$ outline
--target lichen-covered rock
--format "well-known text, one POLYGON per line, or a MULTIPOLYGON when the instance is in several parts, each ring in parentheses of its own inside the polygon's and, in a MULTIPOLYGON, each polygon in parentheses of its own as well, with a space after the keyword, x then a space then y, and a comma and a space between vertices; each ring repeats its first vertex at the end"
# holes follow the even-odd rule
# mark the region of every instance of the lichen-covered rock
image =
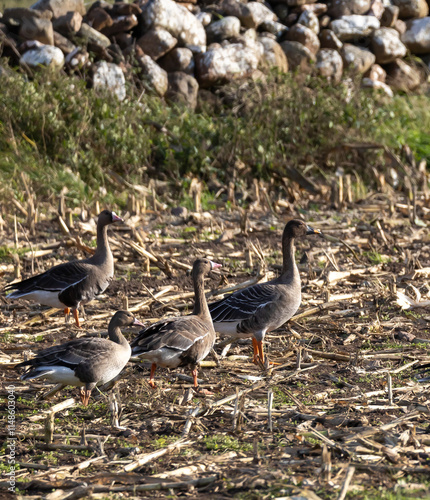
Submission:
POLYGON ((400 36, 401 36, 406 32, 407 28, 406 22, 400 19, 397 19, 397 20, 393 26, 394 29, 399 32, 400 36))
POLYGON ((400 59, 398 59, 386 66, 387 76, 387 84, 389 84, 391 88, 407 92, 415 90, 421 85, 421 76, 418 70, 408 64, 400 59))
POLYGON ((47 19, 34 17, 25 17, 22 21, 19 32, 20 36, 28 40, 36 40, 44 44, 50 45, 54 45, 54 33, 53 26, 51 21, 47 19))
POLYGON ((108 27, 103 28, 102 33, 108 36, 112 36, 121 33, 126 32, 131 30, 138 25, 138 18, 133 14, 124 16, 120 16, 112 19, 112 24, 108 27))
POLYGON ((100 7, 93 7, 88 12, 85 17, 85 22, 97 31, 101 31, 105 28, 112 26, 113 20, 106 10, 100 7))
POLYGON ((12 8, 6 8, 1 18, 3 23, 15 25, 20 25, 25 18, 41 18, 45 19, 52 20, 53 15, 51 11, 44 11, 36 10, 28 8, 23 8, 16 7, 12 8))
POLYGON ((83 18, 81 14, 78 12, 71 11, 60 17, 54 20, 53 25, 54 30, 63 35, 68 36, 76 34, 80 29, 82 24, 83 18))
POLYGON ((55 47, 58 47, 63 53, 66 56, 72 52, 76 49, 76 47, 70 40, 59 33, 55 31, 54 32, 54 43, 55 47))
POLYGON ((369 10, 371 6, 371 0, 333 0, 330 4, 328 12, 329 15, 334 18, 339 18, 343 16, 347 16, 356 14, 358 15, 362 15, 366 14, 369 10))
POLYGON ((196 14, 196 18, 201 22, 204 27, 208 26, 212 21, 212 17, 211 13, 202 11, 196 14))
POLYGON ((385 9, 384 0, 372 0, 371 2, 371 6, 368 12, 367 13, 368 16, 373 16, 377 18, 380 21, 382 17, 385 9))
POLYGON ((284 73, 288 73, 288 61, 286 56, 279 43, 267 36, 264 36, 259 39, 264 51, 261 60, 261 66, 276 67, 280 71, 284 73))
POLYGON ((282 37, 288 30, 288 28, 283 24, 279 22, 275 21, 264 21, 259 27, 259 31, 270 33, 274 35, 278 38, 282 37))
POLYGON ((277 21, 277 15, 262 3, 254 1, 251 1, 246 4, 249 14, 240 20, 246 28, 256 28, 266 21, 277 21))
POLYGON ((183 103, 194 110, 197 105, 197 101, 199 86, 197 80, 189 74, 179 72, 168 73, 168 88, 165 96, 167 100, 178 103, 183 103))
POLYGON ((319 36, 320 44, 321 48, 326 48, 333 49, 339 51, 340 51, 343 45, 343 44, 331 29, 325 29, 320 32, 319 36))
POLYGON ((341 55, 344 63, 344 67, 348 68, 352 72, 363 74, 375 63, 375 56, 369 49, 362 47, 356 46, 351 44, 345 43, 342 48, 341 55))
POLYGON ((307 48, 299 42, 293 41, 285 41, 280 44, 282 49, 286 55, 288 61, 289 69, 293 71, 297 71, 304 74, 310 74, 312 70, 312 65, 315 60, 315 55, 307 48))
POLYGON ((410 51, 413 54, 425 54, 430 53, 430 17, 426 17, 424 18, 407 21, 406 26, 406 30, 401 37, 402 41, 410 51))
POLYGON ((201 22, 187 9, 171 0, 151 0, 142 7, 142 14, 146 28, 156 27, 160 27, 165 29, 183 45, 195 52, 200 53, 206 51, 206 32, 201 22))
POLYGON ((67 68, 71 73, 78 70, 82 70, 90 66, 89 54, 86 50, 79 47, 77 47, 67 55, 65 59, 65 64, 67 68))
POLYGON ((298 20, 298 24, 305 26, 311 30, 316 34, 318 35, 320 30, 320 27, 318 18, 316 14, 311 10, 306 10, 304 11, 303 11, 298 20))
POLYGON ((428 16, 429 12, 429 7, 426 0, 393 0, 393 4, 399 7, 399 17, 402 19, 418 18, 422 18, 428 16))
POLYGON ((93 66, 93 88, 96 90, 102 90, 107 91, 113 94, 121 101, 125 99, 126 95, 125 77, 121 68, 117 64, 100 61, 93 66))
POLYGON ((395 24, 398 18, 399 12, 399 7, 398 7, 394 5, 389 5, 385 7, 383 14, 380 21, 381 25, 381 27, 393 27, 395 24))
POLYGON ((291 27, 287 34, 287 40, 299 42, 307 48, 311 53, 315 55, 318 51, 320 47, 320 43, 318 37, 315 32, 308 28, 300 24, 296 24, 292 27, 291 27))
POLYGON ((23 67, 27 66, 34 69, 40 66, 44 66, 56 69, 61 69, 64 63, 64 56, 62 51, 58 48, 50 45, 46 45, 36 42, 35 41, 34 47, 23 54, 20 59, 20 63, 23 67))
POLYGON ((39 0, 30 7, 33 9, 44 11, 52 11, 54 19, 64 15, 68 12, 79 12, 83 16, 86 11, 84 3, 84 0, 39 0))
POLYGON ((159 27, 154 27, 137 40, 137 45, 141 47, 145 54, 149 55, 155 61, 166 54, 177 45, 177 40, 171 35, 169 31, 159 27))
POLYGON ((223 47, 215 43, 209 47, 206 53, 198 56, 196 60, 196 68, 199 82, 201 86, 205 87, 220 83, 227 82, 236 78, 242 78, 250 76, 254 70, 256 70, 260 61, 263 51, 262 45, 249 39, 239 43, 229 44, 223 47))
POLYGON ((385 64, 393 61, 397 58, 403 58, 407 52, 406 46, 400 41, 400 37, 398 32, 392 28, 384 27, 374 31, 371 42, 372 50, 375 55, 377 64, 385 64))
POLYGON ((194 76, 195 65, 194 58, 193 54, 191 50, 186 48, 174 48, 158 61, 158 63, 163 69, 169 73, 172 72, 183 72, 194 76))
POLYGON ((384 82, 386 81, 386 77, 387 75, 385 70, 378 64, 373 64, 370 68, 364 75, 366 78, 370 78, 371 80, 384 82))
POLYGON ((334 82, 335 83, 339 83, 341 79, 343 71, 343 62, 342 58, 339 53, 335 50, 326 48, 319 51, 317 55, 315 67, 317 74, 326 78, 334 82))
POLYGON ((90 26, 86 23, 82 23, 81 27, 77 35, 82 38, 89 43, 101 48, 107 48, 111 43, 108 37, 104 35, 90 26))
POLYGON ((220 4, 220 9, 225 15, 237 17, 245 28, 256 28, 265 21, 276 21, 277 17, 276 14, 263 4, 259 2, 255 2, 243 3, 237 0, 222 0, 220 4))
POLYGON ((380 21, 375 17, 371 16, 353 15, 349 15, 333 21, 330 23, 331 28, 341 41, 348 41, 358 37, 364 37, 369 35, 376 29, 380 28, 380 21))
POLYGON ((375 80, 366 77, 362 79, 361 84, 362 88, 364 88, 376 90, 381 90, 388 96, 392 98, 394 94, 391 88, 385 83, 381 81, 375 80))
POLYGON ((137 62, 142 72, 141 77, 143 81, 148 83, 150 88, 151 88, 161 97, 165 95, 167 91, 168 87, 168 77, 167 72, 158 65, 150 56, 144 54, 137 56, 137 62))
POLYGON ((239 35, 241 26, 240 21, 237 17, 231 16, 227 16, 212 23, 206 27, 207 40, 208 44, 215 42, 219 42, 239 35))

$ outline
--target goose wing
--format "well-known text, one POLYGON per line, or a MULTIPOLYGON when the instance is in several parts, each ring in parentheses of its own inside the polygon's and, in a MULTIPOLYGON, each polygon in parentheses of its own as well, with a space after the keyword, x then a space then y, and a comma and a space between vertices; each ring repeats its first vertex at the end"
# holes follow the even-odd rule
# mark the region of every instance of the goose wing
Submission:
POLYGON ((160 349, 164 347, 179 351, 186 351, 192 347, 195 343, 209 335, 211 330, 207 324, 197 316, 186 316, 184 317, 172 318, 160 321, 141 331, 137 337, 131 342, 132 351, 132 355, 138 356, 141 354, 160 349))
POLYGON ((83 338, 76 339, 58 346, 53 346, 40 352, 33 358, 16 366, 18 367, 29 366, 33 367, 48 366, 63 366, 74 370, 81 364, 90 361, 92 364, 96 364, 100 358, 104 358, 108 352, 112 349, 111 340, 100 338, 83 338))
POLYGON ((17 283, 10 284, 5 287, 5 291, 14 290, 10 297, 14 296, 18 296, 33 292, 38 290, 42 291, 59 292, 71 286, 78 284, 87 278, 89 270, 87 264, 80 261, 71 261, 54 267, 41 274, 32 277, 17 283))
POLYGON ((236 292, 216 302, 208 305, 214 323, 223 322, 240 322, 252 316, 260 309, 277 300, 279 294, 276 285, 265 283, 252 286, 236 292))

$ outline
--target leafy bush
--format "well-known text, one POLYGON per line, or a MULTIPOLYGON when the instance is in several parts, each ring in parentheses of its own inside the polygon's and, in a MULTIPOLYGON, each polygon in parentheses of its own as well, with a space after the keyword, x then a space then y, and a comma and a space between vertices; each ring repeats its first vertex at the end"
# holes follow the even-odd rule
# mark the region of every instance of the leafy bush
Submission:
MULTIPOLYGON (((148 93, 138 98, 134 88, 130 87, 127 100, 119 102, 112 96, 97 93, 87 88, 85 82, 74 77, 42 71, 32 80, 12 71, 2 78, 0 98, 0 172, 4 182, 1 196, 6 200, 12 192, 19 198, 23 199, 21 172, 27 172, 37 196, 44 198, 57 194, 67 185, 69 203, 91 202, 95 197, 107 203, 117 196, 118 185, 112 176, 119 175, 131 183, 146 184, 151 177, 166 180, 179 191, 190 176, 198 176, 206 181, 226 182, 235 177, 239 182, 250 183, 254 177, 271 179, 275 170, 282 176, 283 165, 317 165, 319 170, 312 175, 327 175, 337 167, 328 155, 345 142, 378 142, 394 149, 407 143, 418 156, 430 159, 430 140, 426 132, 430 129, 428 97, 399 95, 392 100, 362 91, 352 83, 332 86, 318 79, 308 79, 305 84, 288 75, 269 75, 264 83, 250 81, 230 85, 218 90, 218 100, 215 104, 201 103, 198 112, 193 112, 182 106, 170 105, 148 93)), ((362 160, 346 153, 345 164, 357 163, 354 168, 360 169, 362 160)), ((382 158, 371 151, 365 161, 382 162, 382 158)))

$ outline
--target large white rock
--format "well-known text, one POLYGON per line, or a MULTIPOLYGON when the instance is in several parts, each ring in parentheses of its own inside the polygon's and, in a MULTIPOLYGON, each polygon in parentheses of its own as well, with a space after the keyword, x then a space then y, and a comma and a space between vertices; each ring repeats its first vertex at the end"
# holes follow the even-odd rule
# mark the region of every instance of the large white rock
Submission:
POLYGON ((385 64, 393 61, 397 58, 403 58, 407 52, 407 48, 400 40, 399 32, 392 28, 384 27, 374 31, 372 38, 372 50, 376 57, 376 62, 379 64, 385 64))
POLYGON ((39 0, 31 6, 31 10, 32 9, 43 11, 49 10, 52 11, 54 19, 66 14, 71 11, 72 12, 78 11, 83 16, 86 11, 84 3, 84 0, 39 0))
POLYGON ((341 79, 343 71, 343 62, 342 58, 338 52, 333 49, 326 48, 320 50, 317 55, 316 63, 315 65, 317 73, 318 74, 334 82, 335 83, 339 83, 341 79))
POLYGON ((198 76, 198 80, 201 86, 210 86, 217 83, 227 82, 235 78, 241 78, 250 76, 257 68, 263 53, 263 49, 260 43, 248 39, 242 43, 236 43, 227 45, 223 47, 217 44, 211 45, 206 53, 199 56, 196 61, 196 67, 198 76))
POLYGON ((375 17, 371 16, 353 15, 344 16, 331 22, 331 29, 341 41, 347 41, 359 37, 369 36, 374 30, 380 28, 380 21, 375 17))
POLYGON ((413 54, 423 54, 430 53, 430 17, 423 17, 425 18, 411 20, 406 23, 407 28, 406 32, 402 35, 401 40, 413 54))
POLYGON ((288 73, 288 60, 281 46, 276 41, 269 37, 264 36, 259 39, 264 51, 261 61, 262 66, 275 67, 280 71, 284 73, 288 73))
POLYGON ((399 16, 401 19, 416 18, 422 18, 428 16, 429 12, 429 7, 426 0, 393 0, 393 4, 399 7, 399 16))
POLYGON ((343 61, 345 67, 348 67, 351 71, 362 74, 369 70, 371 66, 375 63, 375 55, 371 51, 364 47, 361 47, 346 43, 342 48, 341 53, 343 61))
POLYGON ((366 14, 369 10, 371 6, 371 0, 333 0, 329 3, 329 7, 328 14, 333 18, 339 18, 346 15, 362 15, 366 14))
POLYGON ((242 20, 245 27, 252 28, 257 28, 261 24, 266 21, 277 21, 277 16, 271 10, 262 3, 258 2, 250 2, 246 4, 248 9, 249 13, 248 17, 242 20))
POLYGON ((38 43, 35 47, 25 52, 20 59, 20 64, 23 66, 27 66, 32 68, 36 68, 40 66, 45 66, 60 69, 64 63, 64 54, 59 48, 49 45, 45 45, 38 43))
POLYGON ((194 52, 200 53, 206 51, 206 32, 200 20, 184 7, 171 0, 150 0, 143 8, 143 18, 147 29, 151 27, 160 27, 166 30, 184 46, 190 49, 194 52))
POLYGON ((126 95, 126 90, 124 73, 118 65, 104 61, 99 61, 94 65, 93 82, 93 88, 97 90, 107 90, 113 94, 121 101, 125 99, 126 95))
POLYGON ((223 18, 210 24, 206 29, 208 43, 216 42, 220 42, 226 39, 239 35, 241 26, 240 21, 237 17, 231 16, 227 16, 223 18))
POLYGON ((311 29, 314 33, 318 35, 320 30, 320 28, 319 21, 317 16, 313 11, 309 10, 304 10, 298 19, 297 23, 307 27, 307 28, 311 29))
POLYGON ((163 69, 148 55, 144 54, 144 55, 138 57, 137 61, 139 65, 142 70, 142 81, 147 80, 150 87, 153 88, 160 97, 164 96, 166 94, 168 87, 168 77, 167 72, 163 69))

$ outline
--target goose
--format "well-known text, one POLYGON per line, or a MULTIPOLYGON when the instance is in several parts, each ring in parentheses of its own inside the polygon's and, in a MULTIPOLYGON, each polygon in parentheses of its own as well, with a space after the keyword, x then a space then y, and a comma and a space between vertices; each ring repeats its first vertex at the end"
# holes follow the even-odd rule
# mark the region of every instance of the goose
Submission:
POLYGON ((19 364, 14 368, 31 367, 21 376, 21 380, 29 380, 44 378, 51 382, 80 387, 80 398, 83 405, 87 406, 93 389, 97 385, 103 385, 115 378, 122 370, 130 359, 131 349, 129 344, 121 332, 120 328, 133 325, 144 326, 130 312, 121 310, 116 312, 110 321, 108 328, 108 338, 88 337, 78 338, 57 346, 53 346, 41 351, 33 358, 19 364))
POLYGON ((67 319, 72 309, 76 325, 80 329, 78 310, 80 304, 88 303, 106 290, 113 278, 114 272, 114 263, 107 236, 107 225, 124 220, 111 211, 105 210, 98 215, 97 230, 97 248, 95 254, 91 257, 86 259, 67 262, 53 267, 43 273, 16 283, 11 283, 5 287, 5 291, 14 291, 7 295, 7 299, 23 298, 35 301, 41 304, 56 308, 63 309, 67 319))
POLYGON ((192 274, 195 296, 195 302, 193 313, 187 316, 169 318, 158 322, 141 331, 131 343, 132 355, 152 363, 149 382, 152 388, 155 388, 154 376, 157 366, 168 368, 175 368, 183 366, 189 366, 192 372, 194 388, 202 393, 208 391, 200 391, 197 380, 198 371, 197 364, 208 355, 214 344, 216 336, 204 293, 204 275, 213 270, 222 266, 207 259, 197 259, 193 265, 192 274))
POLYGON ((252 337, 254 356, 254 363, 258 364, 258 358, 264 363, 263 341, 266 333, 277 329, 292 317, 299 308, 301 301, 301 286, 300 275, 296 264, 294 255, 295 251, 294 240, 299 237, 312 234, 322 235, 320 230, 312 228, 301 220, 293 219, 288 222, 283 230, 282 242, 283 262, 281 276, 264 283, 254 285, 235 292, 216 302, 209 304, 209 308, 216 332, 222 335, 243 338, 252 337))

